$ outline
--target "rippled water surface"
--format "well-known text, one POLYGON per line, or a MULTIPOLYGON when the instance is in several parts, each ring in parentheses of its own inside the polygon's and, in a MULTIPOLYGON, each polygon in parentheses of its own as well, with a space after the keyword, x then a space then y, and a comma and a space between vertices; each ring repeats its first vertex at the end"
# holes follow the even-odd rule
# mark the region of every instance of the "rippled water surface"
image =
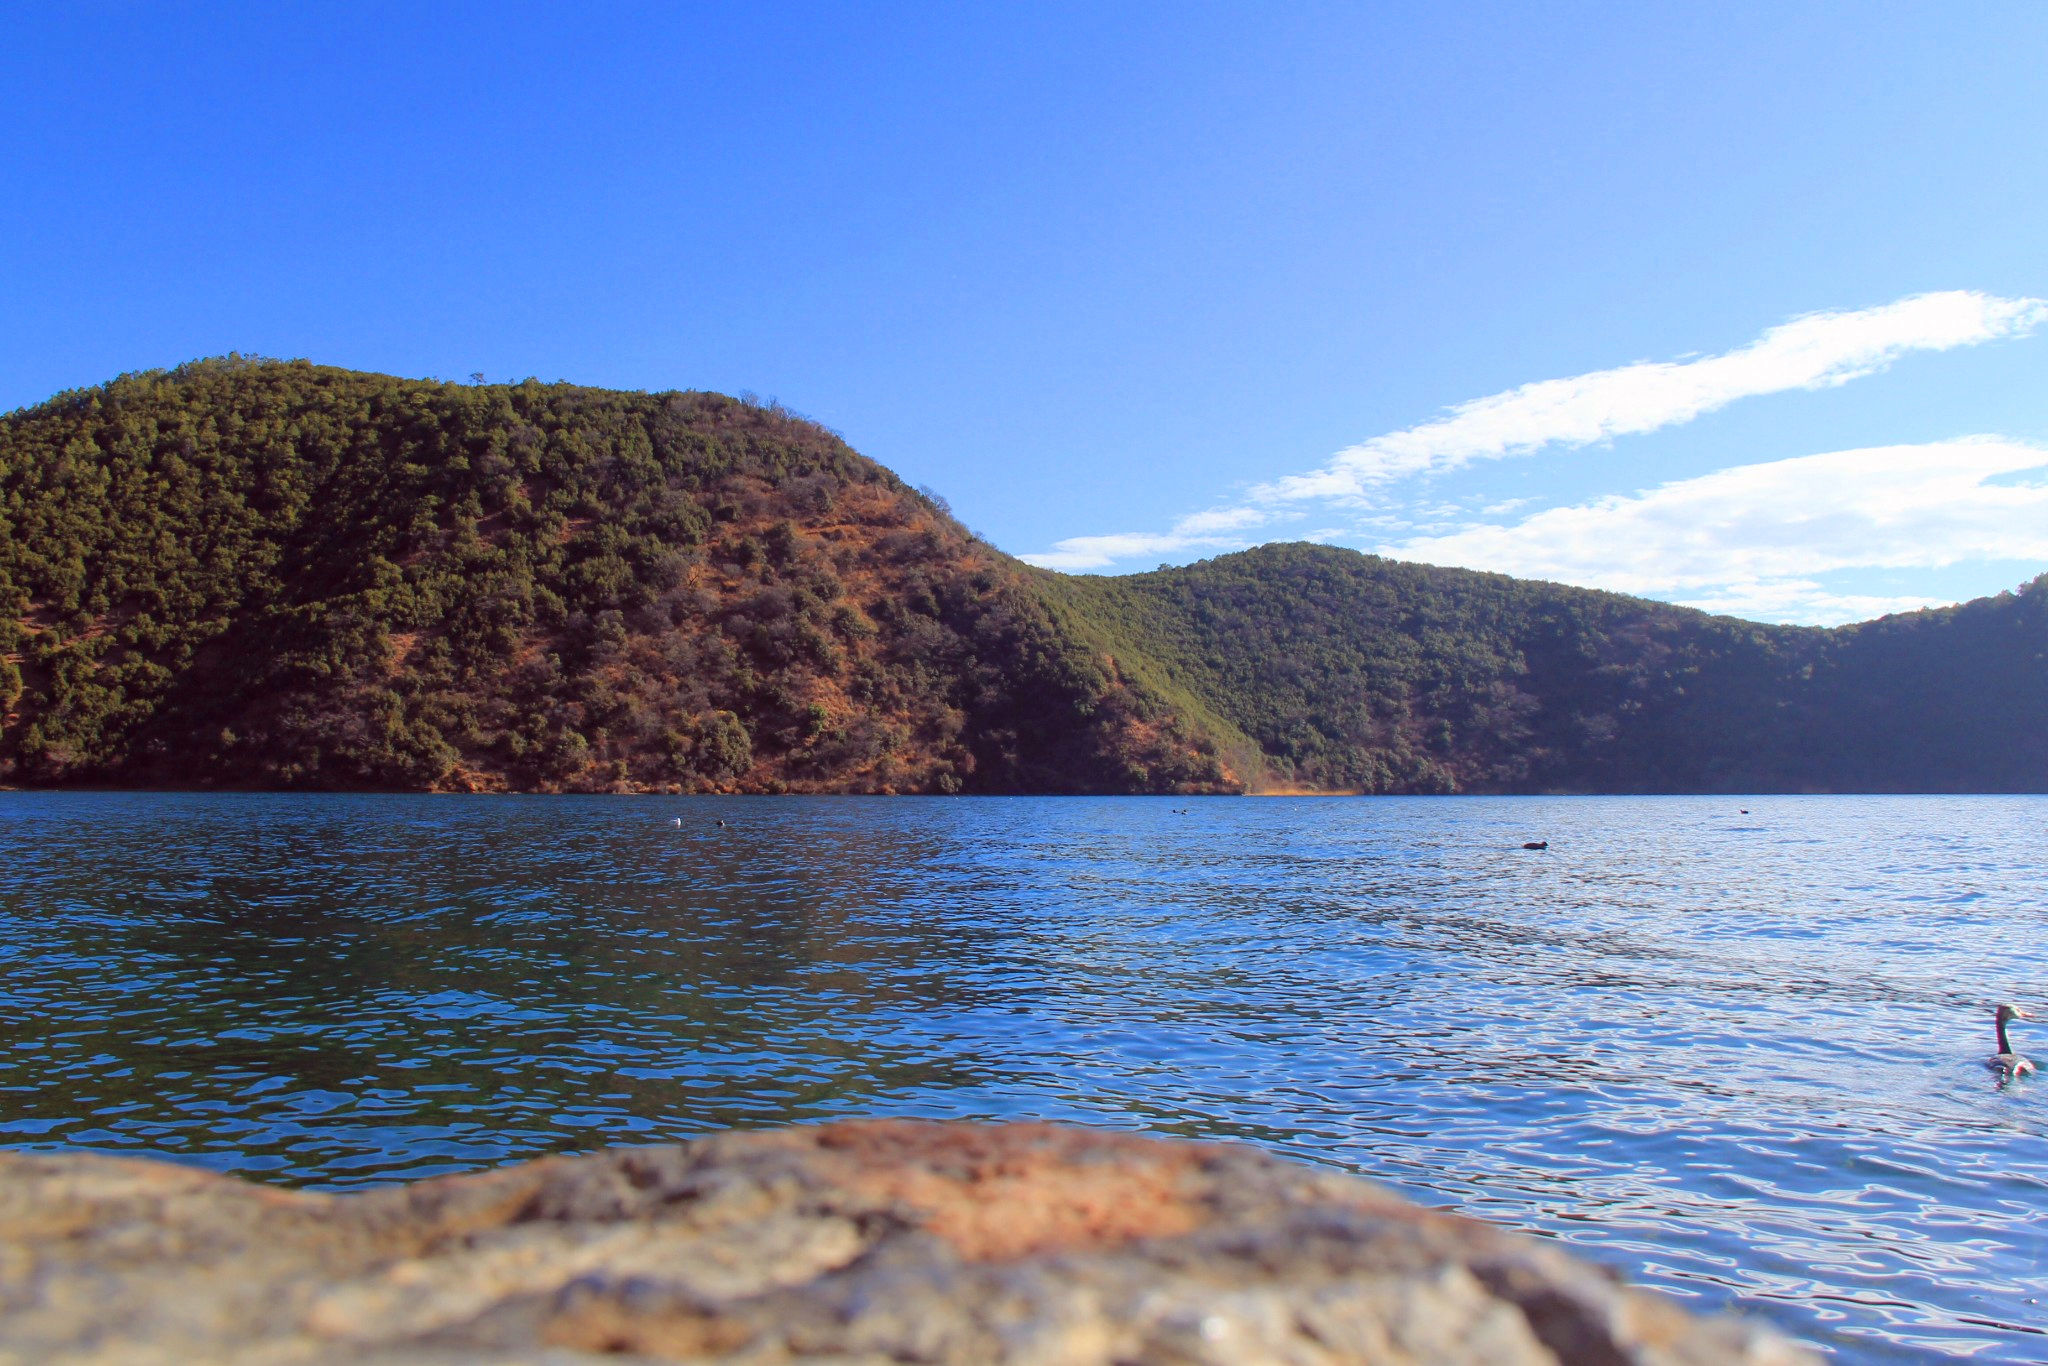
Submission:
POLYGON ((533 1155, 832 1116, 1043 1117, 1247 1142, 1375 1176, 1425 1200, 1545 1234, 1703 1307, 1741 1306, 1848 1360, 2048 1358, 2048 1080, 1997 1088, 1987 1070, 1990 1002, 2045 1003, 2048 798, 1221 799, 640 799, 0 794, 0 1144, 160 1155, 271 1181, 342 1188, 451 1172, 533 1155))

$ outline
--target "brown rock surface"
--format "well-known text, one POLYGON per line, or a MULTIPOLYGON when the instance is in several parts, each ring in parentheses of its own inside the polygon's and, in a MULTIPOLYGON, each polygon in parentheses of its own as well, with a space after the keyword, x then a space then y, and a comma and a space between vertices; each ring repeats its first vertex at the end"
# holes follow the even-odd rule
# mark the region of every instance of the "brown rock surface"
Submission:
POLYGON ((1335 1363, 1795 1363, 1806 1357, 1760 1329, 1692 1317, 1540 1242, 1410 1204, 1368 1183, 1241 1148, 1061 1128, 875 1121, 718 1136, 679 1146, 614 1150, 344 1196, 277 1190, 167 1164, 70 1155, 0 1154, 0 1362, 464 1362, 715 1361, 727 1363, 1335 1363))

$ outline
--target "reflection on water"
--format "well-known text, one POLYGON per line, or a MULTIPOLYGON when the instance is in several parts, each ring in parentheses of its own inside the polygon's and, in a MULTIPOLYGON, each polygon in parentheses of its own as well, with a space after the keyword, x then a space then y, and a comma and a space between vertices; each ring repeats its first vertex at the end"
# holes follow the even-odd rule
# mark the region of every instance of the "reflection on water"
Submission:
POLYGON ((2044 1003, 2042 798, 1793 798, 1711 799, 1213 800, 1176 810, 1163 800, 618 799, 0 794, 0 1143, 160 1155, 275 1181, 340 1188, 448 1172, 549 1152, 852 1114, 1051 1118, 1245 1141, 1370 1174, 1426 1200, 1550 1235, 1698 1305, 1744 1307, 1847 1359, 2048 1358, 2048 1083, 1993 1086, 1989 1003, 2044 1003))

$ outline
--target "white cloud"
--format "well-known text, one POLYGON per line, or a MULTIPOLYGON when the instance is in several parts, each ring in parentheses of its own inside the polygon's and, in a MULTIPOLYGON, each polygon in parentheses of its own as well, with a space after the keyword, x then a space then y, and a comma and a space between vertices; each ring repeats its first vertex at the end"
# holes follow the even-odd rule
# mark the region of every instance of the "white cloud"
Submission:
POLYGON ((1252 488, 1254 503, 1358 498, 1387 481, 1560 445, 1575 447, 1683 423, 1746 397, 1837 386, 1883 369, 1908 351, 1949 349, 2027 333, 2048 319, 2048 300, 2001 298, 1973 291, 1951 291, 1914 296, 1872 309, 1807 315, 1770 329, 1745 348, 1692 360, 1642 363, 1529 385, 1456 405, 1447 417, 1375 438, 1340 452, 1318 470, 1252 488))
POLYGON ((1762 583, 1750 582, 1725 585, 1708 593, 1689 595, 1682 604, 1717 614, 1737 616, 1748 620, 1827 625, 1870 620, 1890 614, 1949 604, 1954 599, 1921 595, 1890 596, 1837 592, 1814 580, 1796 579, 1762 583))
POLYGON ((2027 334, 2048 319, 2048 299, 2006 299, 1972 290, 1922 294, 1870 309, 1805 315, 1768 330, 1747 346, 1705 358, 1636 364, 1536 383, 1457 405, 1443 418, 1371 439, 1339 453, 1315 471, 1254 486, 1242 505, 1215 508, 1183 519, 1169 530, 1074 537, 1057 542, 1051 552, 1022 556, 1031 563, 1062 570, 1100 569, 1140 556, 1241 548, 1251 542, 1246 533, 1280 519, 1289 504, 1315 500, 1340 504, 1358 515, 1358 527, 1395 531, 1413 523, 1408 516, 1366 506, 1368 498, 1392 481, 1556 446, 1575 447, 1686 422, 1748 396, 1836 386, 1883 369, 1910 351, 1941 350, 2027 334))
POLYGON ((1043 568, 1067 571, 1097 569, 1140 556, 1167 555, 1189 550, 1241 548, 1248 543, 1239 533, 1274 521, 1274 514, 1260 508, 1216 508, 1183 518, 1165 533, 1122 533, 1068 538, 1057 542, 1051 552, 1021 555, 1020 559, 1043 568))
POLYGON ((1264 524, 1271 519, 1271 514, 1257 509, 1240 507, 1214 509, 1183 518, 1174 528, 1175 534, 1194 535, 1241 530, 1264 524))
POLYGON ((1639 492, 1543 511, 1512 525, 1478 525, 1383 547, 1383 553, 1424 562, 1490 570, 1625 592, 1669 597, 1712 610, 1784 620, 1841 621, 1930 604, 1932 598, 1844 595, 1817 582, 1819 576, 1849 570, 1937 569, 1967 561, 2048 560, 2048 449, 1994 437, 1974 437, 1944 442, 1850 450, 1737 467, 1639 492))
POLYGON ((1227 540, 1215 541, 1162 533, 1123 533, 1069 538, 1058 541, 1052 551, 1020 555, 1022 560, 1042 568, 1064 571, 1079 571, 1109 567, 1119 562, 1144 556, 1173 554, 1190 549, 1223 548, 1235 544, 1227 540))

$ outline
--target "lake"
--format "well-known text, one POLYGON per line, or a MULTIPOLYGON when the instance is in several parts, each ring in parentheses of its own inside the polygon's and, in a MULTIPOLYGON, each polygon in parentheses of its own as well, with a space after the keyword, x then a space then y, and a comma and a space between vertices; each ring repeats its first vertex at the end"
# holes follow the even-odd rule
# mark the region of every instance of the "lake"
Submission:
MULTIPOLYGON (((1699 1308, 1746 1310, 1847 1361, 2048 1357, 2048 1078, 1999 1087, 1987 1069, 1993 1003, 2048 1004, 2048 797, 1245 799, 582 798, 0 793, 0 1145, 159 1156, 279 1183, 342 1189, 454 1172, 547 1153, 853 1115, 1052 1119, 1246 1143, 1372 1176, 1424 1201, 1549 1236, 1699 1308)), ((2047 1024, 2015 1027, 2015 1045, 2048 1058, 2047 1024)))

